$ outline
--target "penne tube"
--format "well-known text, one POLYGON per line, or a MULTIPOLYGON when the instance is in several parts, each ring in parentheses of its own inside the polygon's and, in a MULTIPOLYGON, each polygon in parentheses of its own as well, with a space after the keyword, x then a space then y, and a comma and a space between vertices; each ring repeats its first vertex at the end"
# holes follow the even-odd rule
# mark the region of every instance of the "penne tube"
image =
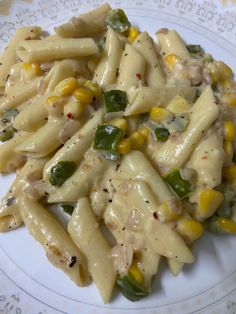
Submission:
POLYGON ((87 151, 91 144, 95 130, 98 124, 102 123, 103 113, 102 109, 94 113, 93 117, 89 119, 87 123, 68 140, 61 149, 59 149, 55 155, 50 160, 46 165, 44 171, 44 179, 46 180, 49 178, 51 169, 59 162, 64 160, 69 161, 73 161, 77 163, 81 161, 84 156, 84 153, 87 151))
POLYGON ((84 76, 85 78, 89 78, 88 68, 87 70, 85 60, 81 58, 82 59, 66 59, 64 60, 56 61, 51 69, 45 78, 46 90, 46 92, 52 92, 59 82, 60 82, 66 78, 70 77, 74 77, 80 75, 84 76))
POLYGON ((17 29, 14 35, 4 50, 2 55, 0 58, 0 87, 4 87, 6 83, 6 80, 8 76, 9 75, 10 69, 17 61, 16 54, 16 49, 18 45, 21 41, 26 40, 36 39, 40 36, 41 32, 41 31, 40 27, 34 26, 32 27, 25 27, 17 29))
POLYGON ((88 38, 76 39, 62 39, 50 41, 41 40, 23 41, 19 44, 17 51, 17 57, 21 60, 25 62, 45 62, 60 59, 67 58, 84 57, 98 53, 98 48, 95 42, 92 38, 88 38))
MULTIPOLYGON (((36 158, 39 158, 47 156, 61 145, 63 144, 62 139, 60 135, 64 127, 66 126, 67 120, 63 118, 58 119, 50 119, 44 126, 39 129, 25 141, 16 148, 16 152, 29 156, 36 158)), ((79 121, 75 122, 75 127, 73 134, 77 131, 80 125, 79 121)))
POLYGON ((150 187, 155 194, 158 199, 160 203, 162 203, 172 198, 173 196, 169 189, 165 183, 142 152, 138 151, 131 151, 130 153, 125 155, 122 160, 120 170, 121 173, 129 173, 129 174, 133 180, 144 180, 150 187))
POLYGON ((20 226, 23 222, 20 214, 20 210, 18 205, 16 201, 17 196, 22 192, 22 188, 26 185, 26 183, 30 176, 37 176, 38 181, 42 176, 43 168, 47 160, 48 159, 29 159, 25 164, 18 172, 16 177, 8 192, 0 202, 0 232, 10 231, 20 226))
POLYGON ((67 233, 51 213, 38 203, 23 195, 19 195, 18 202, 23 220, 29 232, 43 247, 46 253, 48 260, 56 267, 62 270, 79 286, 85 286, 91 281, 87 270, 87 263, 85 258, 82 254, 77 246, 73 242, 67 233))
POLYGON ((186 46, 179 34, 174 30, 170 30, 166 29, 164 31, 160 32, 157 33, 158 41, 161 48, 161 53, 166 56, 171 55, 169 54, 174 54, 181 58, 182 60, 186 60, 190 59, 190 55, 186 46))
POLYGON ((37 98, 30 104, 29 104, 21 111, 19 113, 14 120, 14 121, 13 125, 15 129, 24 131, 29 132, 34 132, 36 131, 47 123, 48 115, 46 108, 44 104, 46 100, 46 96, 41 96, 37 98))
POLYGON ((112 203, 116 210, 122 206, 127 209, 135 208, 138 213, 140 222, 139 227, 145 234, 153 250, 158 254, 170 258, 175 258, 177 261, 185 263, 193 263, 194 258, 191 252, 177 232, 171 224, 160 223, 155 217, 154 213, 158 207, 158 201, 151 190, 146 183, 138 181, 120 180, 113 179, 112 182, 115 192, 112 203))
POLYGON ((43 77, 39 77, 29 82, 23 86, 21 86, 15 90, 15 93, 10 96, 6 95, 1 98, 0 99, 0 111, 15 108, 19 106, 31 98, 38 94, 39 86, 40 83, 43 77))
POLYGON ((158 55, 156 48, 152 39, 148 34, 147 32, 141 32, 134 41, 132 45, 145 59, 146 63, 145 73, 145 77, 147 85, 151 87, 157 87, 157 88, 165 86, 165 76, 160 64, 160 58, 158 55))
POLYGON ((139 87, 135 92, 134 97, 130 105, 126 107, 125 114, 127 116, 134 115, 136 114, 148 112, 150 111, 152 107, 157 106, 165 106, 177 95, 183 95, 190 103, 194 99, 196 92, 196 87, 186 87, 165 87, 161 88, 145 87, 139 87))
POLYGON ((174 168, 178 168, 182 167, 196 147, 196 146, 204 135, 208 129, 217 118, 219 114, 219 109, 215 102, 214 96, 212 90, 210 86, 207 86, 203 91, 201 95, 193 106, 190 110, 190 122, 188 127, 186 131, 178 135, 178 137, 170 137, 163 145, 159 150, 154 153, 153 157, 155 162, 158 166, 158 168, 162 174, 170 171, 174 168), (206 112, 206 107, 207 109, 207 115, 206 112))
POLYGON ((65 183, 60 187, 56 189, 54 193, 50 194, 48 199, 48 203, 73 202, 77 201, 79 198, 87 196, 93 185, 100 180, 105 170, 108 165, 108 161, 99 153, 91 150, 86 153, 84 160, 81 163, 79 167, 71 177, 65 181, 65 183))
MULTIPOLYGON (((134 245, 138 243, 142 245, 135 247, 137 258, 137 262, 141 267, 144 278, 144 282, 143 283, 147 290, 150 290, 153 276, 157 273, 161 256, 154 251, 150 245, 143 232, 139 230, 134 231, 130 228, 129 221, 130 212, 127 208, 127 204, 123 204, 119 198, 119 201, 116 197, 116 201, 113 205, 114 199, 112 203, 109 203, 104 213, 104 220, 105 224, 114 237, 116 241, 117 245, 134 245)), ((100 192, 104 194, 103 190, 100 192)))
POLYGON ((58 36, 66 38, 71 37, 92 37, 100 33, 106 29, 106 17, 111 8, 107 2, 97 8, 89 12, 73 18, 67 23, 61 25, 55 28, 55 31, 58 36))
POLYGON ((16 151, 16 147, 28 139, 31 135, 31 133, 18 132, 14 137, 1 145, 0 154, 0 172, 10 172, 14 171, 23 165, 25 161, 25 157, 20 155, 16 151))
POLYGON ((202 186, 200 185, 205 185, 209 187, 209 188, 213 188, 221 183, 222 177, 222 167, 224 159, 223 140, 222 130, 217 130, 217 127, 212 127, 202 139, 192 154, 187 166, 195 170, 197 175, 197 185, 202 186))
POLYGON ((171 273, 175 276, 178 276, 182 269, 184 265, 184 263, 177 261, 173 258, 167 258, 167 264, 171 273))
POLYGON ((144 79, 145 67, 145 60, 143 56, 134 48, 129 44, 126 44, 125 49, 122 54, 119 70, 118 83, 117 82, 118 89, 129 91, 130 88, 136 88, 142 83, 144 79))
POLYGON ((68 231, 70 235, 73 240, 78 246, 87 259, 88 263, 88 269, 101 295, 104 303, 108 303, 111 298, 115 283, 117 275, 115 271, 113 266, 113 262, 111 256, 111 248, 99 229, 99 225, 97 222, 94 214, 87 198, 81 198, 78 202, 76 207, 69 222, 68 227, 68 231))
POLYGON ((110 29, 108 29, 106 37, 106 41, 104 49, 103 56, 100 61, 100 62, 97 67, 94 76, 94 80, 98 82, 101 86, 105 88, 106 86, 110 84, 114 84, 117 78, 117 70, 119 69, 120 59, 121 59, 122 47, 120 40, 117 34, 114 30, 110 29))

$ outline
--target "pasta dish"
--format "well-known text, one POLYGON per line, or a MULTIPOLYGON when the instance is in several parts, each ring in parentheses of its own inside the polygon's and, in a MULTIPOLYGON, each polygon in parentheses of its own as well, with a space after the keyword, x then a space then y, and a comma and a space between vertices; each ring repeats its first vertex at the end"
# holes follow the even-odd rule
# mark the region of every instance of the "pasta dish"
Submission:
POLYGON ((194 263, 193 245, 206 230, 216 233, 236 233, 236 166, 235 162, 236 86, 231 68, 222 61, 216 60, 197 43, 186 44, 177 31, 164 28, 157 30, 155 40, 148 33, 132 25, 122 9, 113 9, 106 3, 55 28, 55 34, 47 34, 38 26, 24 27, 17 30, 0 58, 0 139, 0 171, 3 175, 16 171, 16 177, 9 190, 0 203, 0 232, 6 232, 25 225, 31 236, 41 244, 50 263, 62 270, 79 286, 88 286, 93 279, 105 304, 111 300, 116 285, 129 301, 137 301, 151 293, 152 278, 157 273, 161 258, 165 261, 171 273, 176 276, 180 273, 185 263, 194 263), (58 212, 63 211, 68 219, 67 229, 63 227, 51 209, 56 204, 58 212))

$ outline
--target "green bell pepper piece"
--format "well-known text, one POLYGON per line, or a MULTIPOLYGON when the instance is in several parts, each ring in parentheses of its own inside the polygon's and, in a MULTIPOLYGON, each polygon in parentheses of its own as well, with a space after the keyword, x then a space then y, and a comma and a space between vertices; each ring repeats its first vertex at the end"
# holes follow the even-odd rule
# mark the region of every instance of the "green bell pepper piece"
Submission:
POLYGON ((194 189, 192 184, 188 181, 182 178, 179 170, 174 170, 164 177, 164 180, 172 189, 179 197, 181 199, 183 199, 187 197, 194 189))
POLYGON ((51 176, 50 178, 50 182, 53 186, 57 186, 60 187, 68 178, 72 176, 75 171, 77 167, 76 163, 75 163, 72 161, 60 161, 53 167, 52 168, 50 172, 51 176))
POLYGON ((107 113, 112 112, 124 111, 126 107, 128 102, 127 100, 127 96, 125 92, 120 90, 112 90, 104 92, 104 98, 106 110, 107 113))
POLYGON ((120 9, 112 9, 114 10, 110 10, 107 16, 106 21, 108 26, 114 30, 119 33, 122 33, 126 31, 130 28, 130 23, 124 11, 120 9))

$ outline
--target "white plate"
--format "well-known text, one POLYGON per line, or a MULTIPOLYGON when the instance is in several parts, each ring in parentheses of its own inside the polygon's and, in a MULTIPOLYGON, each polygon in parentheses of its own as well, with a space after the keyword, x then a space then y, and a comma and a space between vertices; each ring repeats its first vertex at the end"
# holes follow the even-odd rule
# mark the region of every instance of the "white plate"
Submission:
MULTIPOLYGON (((117 293, 109 305, 104 305, 94 285, 84 288, 79 288, 60 271, 47 262, 43 249, 29 235, 24 227, 15 231, 0 235, 0 313, 30 314, 35 313, 41 314, 46 313, 114 314, 125 313, 149 314, 160 313, 166 314, 177 313, 236 313, 236 237, 230 236, 212 236, 208 234, 196 245, 195 252, 197 259, 194 265, 186 265, 182 274, 175 279, 162 264, 153 286, 153 293, 147 298, 135 303, 129 302, 117 293)), ((132 23, 137 24, 141 30, 147 30, 154 36, 156 29, 163 27, 176 28, 188 43, 199 43, 216 58, 224 60, 236 70, 235 64, 236 52, 236 17, 233 6, 226 7, 217 2, 210 1, 178 0, 162 0, 136 1, 109 1, 113 7, 121 7, 125 9, 132 23)), ((72 16, 102 3, 100 0, 56 0, 50 1, 46 0, 34 1, 26 0, 22 1, 0 1, 0 14, 0 37, 2 48, 13 34, 15 28, 24 25, 40 25, 48 30, 52 30, 54 26, 63 22, 72 16)), ((0 197, 5 194, 14 176, 5 176, 0 178, 0 197)))

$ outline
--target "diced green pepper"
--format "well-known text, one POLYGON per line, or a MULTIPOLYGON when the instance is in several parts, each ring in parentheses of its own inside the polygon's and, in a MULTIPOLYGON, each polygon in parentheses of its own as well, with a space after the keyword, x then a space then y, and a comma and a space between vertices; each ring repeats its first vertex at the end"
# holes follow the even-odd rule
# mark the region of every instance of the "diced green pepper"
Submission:
POLYGON ((155 133, 157 140, 158 140, 162 142, 163 142, 167 141, 170 135, 170 134, 167 128, 162 127, 158 127, 155 129, 155 133))
POLYGON ((174 133, 178 132, 182 132, 186 131, 187 128, 190 122, 190 115, 188 112, 184 112, 177 115, 173 118, 170 120, 166 120, 168 121, 164 123, 165 127, 168 128, 168 129, 171 134, 174 133))
POLYGON ((128 30, 130 26, 130 23, 124 11, 120 9, 112 9, 114 10, 110 10, 107 16, 106 21, 108 26, 117 32, 122 33, 128 30))
POLYGON ((13 127, 9 126, 10 127, 7 127, 0 131, 0 141, 3 142, 4 142, 12 138, 13 138, 14 134, 16 130, 13 127))
POLYGON ((164 177, 165 182, 167 182, 174 192, 178 195, 180 199, 183 199, 187 197, 194 189, 193 185, 188 181, 182 178, 179 170, 173 170, 173 171, 164 177))
POLYGON ((68 204, 61 204, 60 206, 62 207, 64 212, 70 215, 72 215, 72 214, 74 210, 74 205, 68 204))
POLYGON ((2 123, 12 123, 14 119, 18 114, 19 113, 17 109, 6 109, 8 110, 4 111, 2 119, 2 123))
POLYGON ((57 186, 60 187, 68 178, 72 176, 75 171, 77 167, 76 163, 75 163, 72 161, 60 161, 53 167, 52 168, 50 172, 51 176, 50 178, 50 182, 53 186, 57 186))
POLYGON ((104 92, 104 98, 106 110, 107 114, 109 112, 113 112, 124 111, 126 107, 128 102, 127 100, 127 96, 125 92, 120 90, 112 90, 104 92))
POLYGON ((106 40, 106 36, 103 36, 99 39, 98 44, 99 52, 103 52, 106 40))
POLYGON ((121 157, 119 153, 115 152, 103 152, 103 156, 108 160, 116 161, 120 159, 120 157, 121 157))
POLYGON ((192 57, 199 56, 203 55, 202 54, 202 49, 200 45, 195 45, 191 44, 186 46, 188 50, 192 57))
POLYGON ((207 228, 213 233, 224 233, 223 230, 221 230, 220 226, 218 224, 218 217, 219 216, 215 215, 211 217, 210 217, 207 222, 207 228))
POLYGON ((94 149, 103 151, 108 152, 116 152, 117 145, 124 134, 122 130, 115 126, 111 125, 98 125, 94 136, 94 142, 93 147, 94 149))
POLYGON ((149 112, 145 112, 147 113, 140 113, 139 116, 139 123, 143 123, 148 121, 149 119, 149 112))
POLYGON ((136 301, 140 300, 142 298, 147 296, 149 294, 148 293, 143 286, 137 282, 131 274, 128 274, 122 277, 119 276, 117 280, 117 284, 120 289, 122 294, 129 300, 133 302, 136 301))
POLYGON ((230 191, 228 187, 224 185, 223 184, 221 190, 219 187, 219 190, 223 193, 224 197, 224 201, 223 202, 217 210, 217 214, 222 217, 227 218, 231 218, 232 216, 232 212, 231 208, 235 202, 235 199, 234 192, 230 191))

